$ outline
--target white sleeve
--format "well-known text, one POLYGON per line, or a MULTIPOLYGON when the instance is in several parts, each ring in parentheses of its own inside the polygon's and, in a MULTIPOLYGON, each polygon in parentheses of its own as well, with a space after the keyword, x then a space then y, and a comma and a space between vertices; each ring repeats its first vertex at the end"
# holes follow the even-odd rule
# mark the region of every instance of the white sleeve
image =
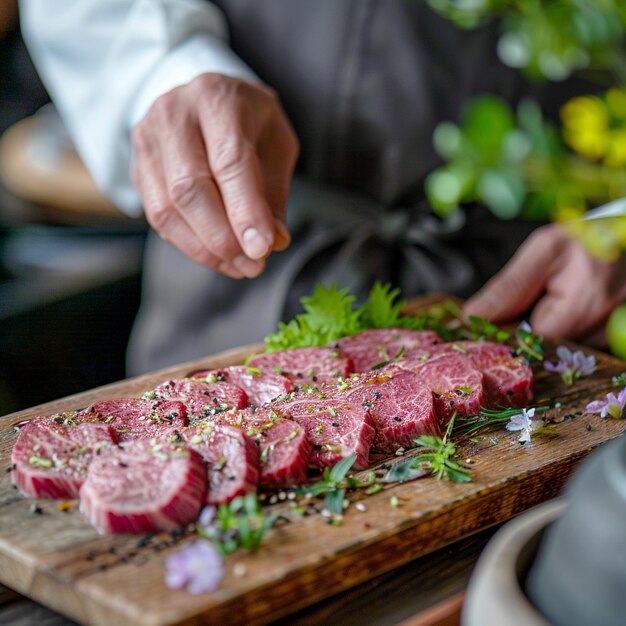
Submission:
POLYGON ((226 46, 227 30, 223 14, 214 4, 199 0, 32 0, 22 0, 20 7, 23 34, 37 68, 81 156, 102 192, 120 209, 130 215, 139 215, 141 211, 140 198, 129 177, 131 157, 130 129, 145 113, 157 97, 205 72, 216 72, 248 80, 257 80, 255 74, 226 46))

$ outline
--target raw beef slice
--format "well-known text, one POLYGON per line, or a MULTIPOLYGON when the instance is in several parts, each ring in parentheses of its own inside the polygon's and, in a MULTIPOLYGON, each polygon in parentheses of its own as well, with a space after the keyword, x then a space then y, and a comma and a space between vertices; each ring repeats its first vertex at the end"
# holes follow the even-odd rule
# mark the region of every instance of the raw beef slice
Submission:
POLYGON ((389 361, 400 354, 415 354, 416 350, 422 350, 440 342, 440 338, 435 332, 426 330, 418 331, 395 328, 387 329, 370 329, 355 335, 339 339, 334 345, 351 358, 356 372, 365 372, 370 370, 372 366, 385 361, 389 361))
POLYGON ((310 390, 278 403, 282 411, 288 411, 292 419, 299 423, 304 429, 313 446, 313 451, 310 463, 318 467, 332 466, 343 458, 356 454, 355 469, 366 469, 369 464, 369 452, 376 433, 373 421, 368 409, 362 405, 349 402, 339 397, 330 397, 322 391, 310 390))
POLYGON ((244 366, 231 366, 218 370, 202 371, 192 375, 193 379, 203 379, 207 382, 218 382, 222 381, 233 384, 244 390, 250 403, 259 406, 264 405, 279 396, 290 393, 294 387, 293 383, 287 377, 277 374, 272 371, 264 371, 256 367, 244 366))
POLYGON ((76 498, 80 488, 87 476, 88 469, 95 456, 105 448, 116 443, 117 437, 113 426, 104 424, 85 424, 69 425, 55 421, 54 417, 38 417, 31 421, 22 430, 13 448, 11 459, 13 466, 12 481, 25 496, 48 498, 76 498))
POLYGON ((83 422, 102 423, 109 424, 114 427, 120 441, 167 436, 181 429, 187 425, 186 409, 182 403, 174 401, 150 400, 133 398, 108 400, 95 403, 75 415, 76 419, 83 422))
POLYGON ((144 533, 172 530, 195 521, 205 498, 207 478, 205 468, 200 455, 183 444, 171 442, 167 439, 146 439, 126 442, 103 451, 92 463, 88 476, 80 491, 80 510, 100 532, 109 533, 121 532, 144 533))
POLYGON ((471 359, 466 355, 456 352, 448 354, 435 355, 426 360, 400 360, 396 365, 400 368, 410 370, 416 374, 420 382, 431 390, 434 396, 435 407, 439 420, 440 426, 443 432, 454 412, 461 416, 470 416, 477 415, 482 407, 486 406, 486 400, 484 392, 483 375, 474 365, 471 359))
POLYGON ((258 355, 250 359, 249 366, 268 372, 278 373, 292 380, 295 385, 310 384, 319 384, 325 381, 335 380, 339 377, 347 377, 353 370, 352 361, 338 349, 325 347, 309 347, 307 348, 297 348, 258 355))
POLYGON ((415 447, 414 439, 423 434, 442 435, 435 410, 432 391, 420 381, 418 375, 410 371, 392 367, 379 369, 375 372, 352 377, 337 384, 336 392, 347 400, 356 404, 361 404, 368 409, 375 423, 376 431, 373 447, 381 452, 392 453, 398 449, 415 447))
POLYGON ((259 451, 261 472, 260 485, 268 487, 283 487, 305 482, 307 477, 307 469, 312 450, 311 444, 303 427, 296 422, 284 418, 282 413, 270 408, 261 408, 255 409, 251 407, 243 410, 233 410, 221 413, 213 418, 214 422, 237 427, 253 440, 259 451))
POLYGON ((249 493, 256 493, 259 480, 259 451, 251 439, 240 429, 229 426, 210 424, 201 424, 185 429, 182 434, 188 446, 199 453, 207 464, 208 480, 208 487, 206 502, 212 504, 227 503, 237 496, 249 493))
POLYGON ((485 384, 486 399, 489 406, 516 407, 527 406, 532 400, 533 371, 522 357, 515 357, 511 348, 505 345, 486 341, 460 341, 455 343, 438 345, 434 353, 449 352, 453 350, 464 352, 473 362, 476 368, 483 373, 485 384))
POLYGON ((185 405, 188 418, 192 423, 220 412, 232 408, 238 409, 247 406, 248 400, 244 391, 235 385, 225 382, 216 381, 211 383, 185 379, 167 381, 155 388, 153 392, 157 398, 181 401, 185 405))

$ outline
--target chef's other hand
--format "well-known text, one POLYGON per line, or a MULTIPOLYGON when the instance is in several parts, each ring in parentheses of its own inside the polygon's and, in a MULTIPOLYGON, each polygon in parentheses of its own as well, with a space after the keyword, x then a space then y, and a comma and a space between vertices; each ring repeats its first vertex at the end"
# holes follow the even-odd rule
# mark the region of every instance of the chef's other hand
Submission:
POLYGON ((272 251, 285 249, 291 241, 283 219, 290 182, 298 151, 297 139, 273 91, 264 86, 212 73, 206 73, 158 98, 132 132, 133 155, 132 178, 141 195, 147 220, 162 238, 170 242, 195 261, 233 278, 254 277, 264 270, 264 260, 272 251))
POLYGON ((464 310, 466 314, 489 318, 495 323, 511 321, 521 315, 534 305, 530 318, 530 322, 534 332, 543 336, 583 339, 597 343, 605 342, 604 325, 612 310, 626 299, 626 254, 614 263, 603 262, 591 255, 558 225, 548 225, 537 230, 526 240, 506 266, 466 303, 464 310))

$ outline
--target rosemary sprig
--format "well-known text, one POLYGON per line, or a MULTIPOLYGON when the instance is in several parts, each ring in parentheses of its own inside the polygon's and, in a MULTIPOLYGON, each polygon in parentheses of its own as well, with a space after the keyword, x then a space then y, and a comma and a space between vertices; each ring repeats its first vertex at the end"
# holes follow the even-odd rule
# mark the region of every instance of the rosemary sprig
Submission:
MULTIPOLYGON (((469 435, 489 426, 508 423, 513 416, 520 414, 522 410, 518 408, 507 408, 493 409, 481 408, 478 415, 470 417, 464 418, 456 423, 455 428, 455 433, 469 435)), ((535 407, 535 412, 539 412, 548 410, 553 407, 549 405, 535 407)))
POLYGON ((240 547, 251 552, 257 549, 263 537, 272 526, 278 517, 277 515, 266 515, 255 494, 247 494, 242 497, 237 497, 227 504, 220 504, 215 511, 214 518, 205 525, 198 523, 196 527, 199 535, 213 542, 218 550, 223 555, 230 554, 240 547))

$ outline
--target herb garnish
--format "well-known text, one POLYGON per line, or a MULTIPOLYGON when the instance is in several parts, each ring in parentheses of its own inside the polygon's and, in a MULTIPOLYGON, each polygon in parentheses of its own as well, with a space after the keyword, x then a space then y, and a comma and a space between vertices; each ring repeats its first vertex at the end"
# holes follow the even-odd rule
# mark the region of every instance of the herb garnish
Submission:
POLYGON ((374 484, 376 479, 374 472, 369 472, 366 481, 361 481, 353 476, 347 476, 356 459, 356 453, 337 462, 332 468, 328 467, 324 468, 321 481, 297 488, 297 493, 304 496, 317 497, 324 495, 324 505, 330 516, 331 523, 336 525, 340 524, 343 517, 346 489, 353 489, 367 487, 371 488, 374 484))
POLYGON ((425 451, 418 456, 394 465, 388 472, 384 479, 385 482, 403 482, 422 477, 429 472, 439 479, 446 478, 454 482, 471 482, 471 476, 470 471, 452 459, 456 453, 456 445, 450 440, 457 414, 455 412, 449 422, 443 438, 431 435, 423 435, 413 441, 425 451))
POLYGON ((626 386, 626 372, 624 372, 611 378, 613 387, 622 387, 626 386))
MULTIPOLYGON (((520 414, 521 409, 517 408, 507 408, 493 409, 481 408, 478 415, 460 419, 455 426, 455 433, 469 435, 489 426, 508 423, 513 416, 520 414)), ((546 411, 553 407, 548 405, 534 407, 535 412, 546 411)))
POLYGON ((263 537, 272 526, 278 517, 277 515, 266 515, 256 495, 251 493, 234 498, 229 504, 220 504, 217 508, 209 506, 205 507, 196 526, 199 535, 211 541, 222 555, 230 554, 240 547, 251 552, 257 549, 263 537))

